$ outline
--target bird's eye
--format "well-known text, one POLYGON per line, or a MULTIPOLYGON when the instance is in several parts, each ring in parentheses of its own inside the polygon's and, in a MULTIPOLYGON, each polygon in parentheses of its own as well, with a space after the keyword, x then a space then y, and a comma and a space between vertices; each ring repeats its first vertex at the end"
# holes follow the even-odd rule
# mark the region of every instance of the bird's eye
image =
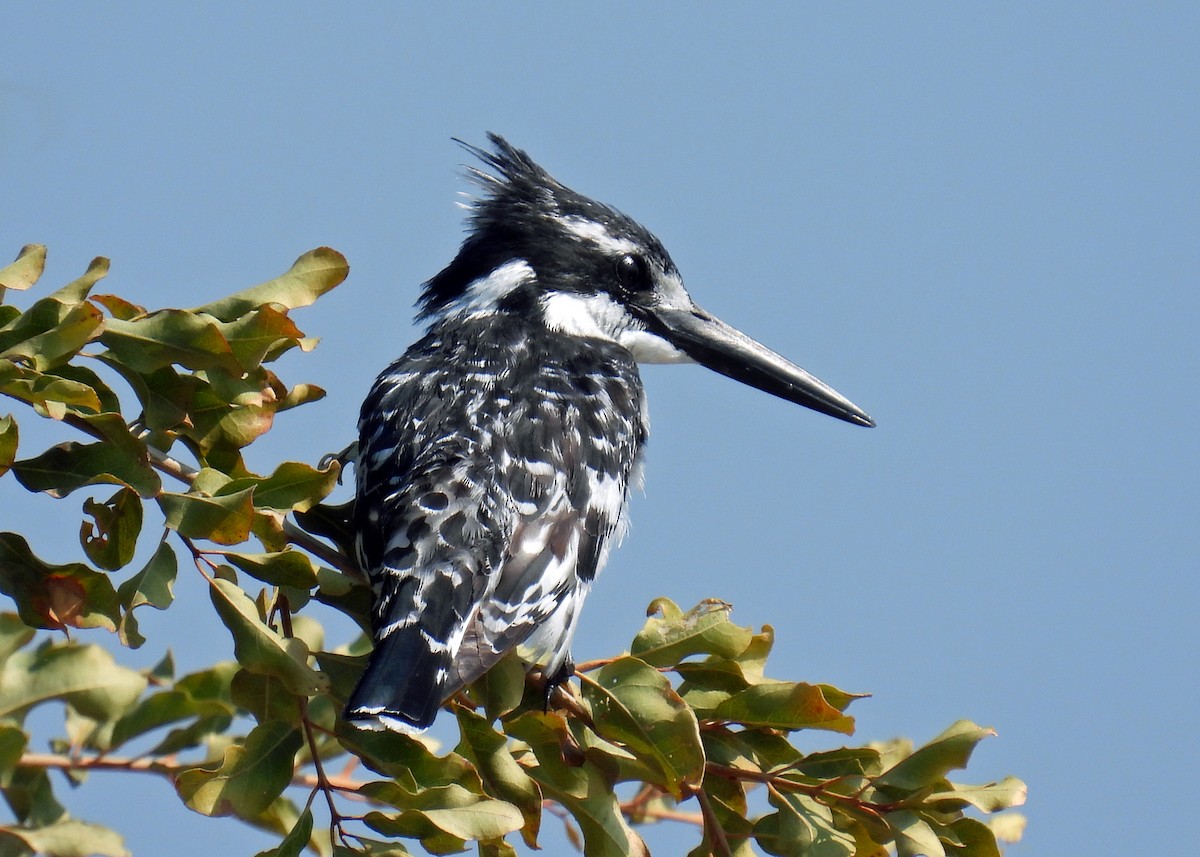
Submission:
POLYGON ((645 291, 652 285, 649 267, 645 259, 640 255, 629 254, 621 257, 616 264, 616 272, 618 281, 626 291, 633 292, 645 291))

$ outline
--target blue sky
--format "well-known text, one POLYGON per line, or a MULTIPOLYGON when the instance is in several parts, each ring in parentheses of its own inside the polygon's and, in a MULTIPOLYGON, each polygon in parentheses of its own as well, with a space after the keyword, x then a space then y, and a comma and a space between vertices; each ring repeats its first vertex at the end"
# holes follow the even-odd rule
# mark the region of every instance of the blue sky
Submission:
MULTIPOLYGON (((1198 584, 1196 393, 1200 250, 1200 15, 1193 4, 771 4, 748 8, 621 4, 450 5, 433 12, 389 5, 211 4, 197 10, 137 3, 24 5, 8 10, 0 95, 0 256, 32 241, 49 245, 48 286, 74 279, 96 254, 113 259, 107 289, 148 306, 193 305, 279 273, 308 248, 331 244, 350 258, 350 280, 297 320, 322 342, 315 355, 283 363, 287 380, 320 383, 330 396, 281 422, 254 460, 314 460, 350 440, 359 403, 376 373, 417 335, 409 320, 419 284, 452 258, 462 234, 463 152, 449 140, 502 132, 570 186, 629 212, 662 238, 698 302, 833 384, 878 420, 866 432, 775 400, 696 367, 647 368, 653 426, 645 496, 634 501, 632 533, 593 591, 575 650, 582 660, 626 647, 652 598, 730 600, 738 621, 777 627, 774 673, 873 693, 855 706, 861 741, 903 734, 922 741, 962 716, 996 728, 964 779, 1019 775, 1030 784, 1027 839, 1012 854, 1173 853, 1194 812, 1198 584)), ((137 854, 254 853, 267 840, 232 823, 189 815, 161 783, 96 776, 62 798, 75 813, 120 827, 137 854)), ((5 529, 25 531, 48 558, 77 558, 77 503, 28 498, 6 479, 0 486, 5 529)), ((180 580, 181 622, 152 624, 186 668, 231 652, 195 581, 180 580)), ((683 853, 693 831, 659 826, 648 834, 658 854, 683 853)))

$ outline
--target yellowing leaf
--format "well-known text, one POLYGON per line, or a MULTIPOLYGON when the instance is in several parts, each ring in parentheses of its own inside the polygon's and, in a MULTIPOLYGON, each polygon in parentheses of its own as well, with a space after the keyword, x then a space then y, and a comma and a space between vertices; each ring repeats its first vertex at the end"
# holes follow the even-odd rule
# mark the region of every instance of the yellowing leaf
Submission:
POLYGON ((0 416, 0 476, 4 475, 10 468, 15 459, 16 452, 18 447, 19 434, 17 422, 10 416, 0 416))
POLYGON ((720 703, 712 712, 712 718, 739 724, 790 730, 809 728, 822 729, 851 734, 854 728, 854 719, 844 714, 827 700, 820 687, 804 683, 781 682, 751 686, 720 703))
POLYGON ((253 487, 230 494, 217 497, 206 497, 194 494, 159 493, 157 500, 165 517, 167 526, 190 538, 208 539, 219 544, 234 545, 244 542, 249 534, 254 512, 252 499, 253 487))
POLYGON ((651 615, 630 646, 630 654, 653 666, 672 666, 692 654, 712 654, 728 658, 736 657, 749 645, 753 637, 752 629, 738 626, 729 621, 730 605, 717 601, 705 601, 686 613, 680 613, 676 606, 665 599, 660 599, 650 606, 662 615, 651 615))
POLYGON ((0 298, 3 298, 3 289, 25 290, 31 287, 40 277, 43 273, 46 259, 46 246, 39 244, 27 244, 19 252, 14 262, 0 269, 0 298))
POLYGON ((231 321, 266 304, 278 304, 288 309, 306 306, 342 282, 348 274, 349 266, 342 254, 328 247, 321 247, 303 254, 284 275, 197 308, 193 312, 204 312, 224 321, 231 321))
POLYGON ((657 670, 636 658, 628 657, 619 659, 601 668, 591 680, 585 680, 582 685, 584 698, 590 705, 598 733, 605 740, 627 747, 643 762, 657 769, 660 776, 656 784, 678 799, 702 780, 705 758, 695 714, 671 687, 667 679, 657 670))
POLYGON ((86 344, 98 336, 104 324, 103 316, 99 309, 89 303, 79 303, 69 309, 63 317, 55 326, 12 345, 0 354, 0 358, 23 358, 41 372, 70 359, 86 344))
POLYGON ((175 364, 195 370, 217 367, 237 376, 242 374, 242 370, 214 319, 182 310, 164 309, 130 321, 113 318, 108 319, 100 340, 112 353, 116 359, 138 372, 147 373, 175 364))
POLYGON ((66 627, 115 629, 119 616, 117 597, 108 576, 95 571, 80 562, 58 565, 47 563, 36 556, 22 537, 13 533, 0 533, 0 591, 13 599, 24 622, 31 627, 61 630, 66 627))

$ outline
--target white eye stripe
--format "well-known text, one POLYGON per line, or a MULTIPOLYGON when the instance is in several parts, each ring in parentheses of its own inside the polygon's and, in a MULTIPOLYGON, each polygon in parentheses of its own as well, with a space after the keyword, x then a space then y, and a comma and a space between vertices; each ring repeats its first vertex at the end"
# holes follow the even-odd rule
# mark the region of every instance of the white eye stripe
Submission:
POLYGON ((636 243, 628 239, 612 235, 601 223, 578 216, 569 216, 555 218, 569 234, 583 240, 589 241, 615 256, 624 254, 637 253, 640 248, 636 243))

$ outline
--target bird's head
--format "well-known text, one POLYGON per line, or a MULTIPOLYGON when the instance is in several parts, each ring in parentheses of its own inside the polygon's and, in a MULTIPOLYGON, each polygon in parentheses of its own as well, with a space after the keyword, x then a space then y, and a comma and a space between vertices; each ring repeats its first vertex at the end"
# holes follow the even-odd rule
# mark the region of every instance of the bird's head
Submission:
POLYGON ((638 362, 695 362, 778 397, 858 425, 875 425, 866 413, 817 378, 698 307, 687 293, 675 264, 656 236, 621 212, 586 197, 559 183, 522 151, 494 133, 489 135, 492 151, 461 144, 484 164, 470 171, 485 193, 471 205, 470 231, 454 260, 426 284, 420 301, 421 317, 435 324, 452 319, 510 313, 540 320, 548 327, 568 335, 602 339, 626 347, 638 362))

